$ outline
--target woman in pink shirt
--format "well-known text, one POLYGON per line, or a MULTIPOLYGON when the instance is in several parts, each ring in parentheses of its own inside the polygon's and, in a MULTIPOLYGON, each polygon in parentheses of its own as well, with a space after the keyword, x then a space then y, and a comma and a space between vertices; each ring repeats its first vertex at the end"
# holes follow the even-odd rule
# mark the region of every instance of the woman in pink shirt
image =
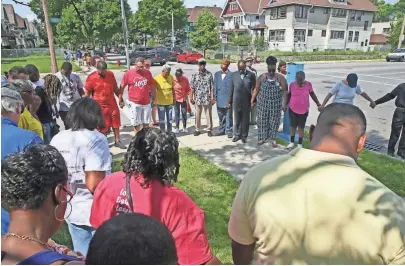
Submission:
POLYGON ((313 90, 311 82, 305 80, 305 74, 302 70, 296 73, 296 81, 291 83, 289 88, 289 92, 290 98, 289 105, 290 131, 290 142, 287 148, 290 149, 295 146, 295 137, 297 126, 298 128, 299 139, 298 142, 298 147, 302 149, 302 145, 304 136, 304 130, 306 122, 308 115, 310 105, 309 96, 311 97, 318 107, 321 106, 316 95, 313 90))
POLYGON ((183 75, 182 69, 177 69, 175 73, 174 82, 174 87, 176 103, 174 107, 175 111, 176 128, 173 133, 179 133, 180 121, 180 111, 182 116, 183 124, 183 132, 188 133, 187 126, 187 107, 188 97, 191 92, 189 81, 187 77, 183 75))

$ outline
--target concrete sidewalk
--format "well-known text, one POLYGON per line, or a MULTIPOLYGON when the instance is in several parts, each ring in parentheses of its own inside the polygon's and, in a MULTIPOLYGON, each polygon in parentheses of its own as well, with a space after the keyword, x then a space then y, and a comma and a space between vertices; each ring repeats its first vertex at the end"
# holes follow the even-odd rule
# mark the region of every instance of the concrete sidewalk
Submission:
MULTIPOLYGON (((195 129, 194 122, 194 118, 188 119, 188 133, 181 133, 177 135, 180 143, 180 148, 190 148, 198 153, 219 167, 227 171, 237 180, 241 180, 246 172, 255 165, 263 161, 281 155, 289 153, 284 147, 273 149, 270 144, 265 144, 261 146, 257 146, 257 131, 252 125, 250 128, 248 142, 244 144, 240 142, 234 143, 227 136, 209 137, 204 130, 201 135, 196 138, 193 134, 195 129)), ((121 141, 127 146, 134 135, 133 128, 129 126, 123 128, 121 134, 121 141)), ((114 141, 114 137, 111 133, 108 138, 114 159, 123 157, 126 151, 113 147, 114 141)), ((214 126, 218 125, 218 119, 214 115, 213 120, 214 126)), ((202 118, 202 125, 206 125, 206 120, 202 118)))

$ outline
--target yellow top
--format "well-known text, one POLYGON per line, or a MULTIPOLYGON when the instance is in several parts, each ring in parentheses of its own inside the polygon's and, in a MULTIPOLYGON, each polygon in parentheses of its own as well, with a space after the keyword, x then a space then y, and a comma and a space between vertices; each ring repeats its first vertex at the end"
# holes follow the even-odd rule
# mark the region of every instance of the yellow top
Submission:
POLYGON ((235 241, 244 245, 256 244, 255 264, 327 264, 331 265, 364 264, 405 264, 405 201, 373 177, 361 169, 351 157, 303 149, 297 149, 287 155, 263 162, 250 170, 244 177, 233 203, 228 230, 230 237, 235 241))
POLYGON ((45 138, 44 137, 43 132, 43 128, 41 123, 37 119, 33 117, 29 110, 27 110, 26 107, 20 117, 18 124, 18 127, 28 130, 33 131, 38 134, 41 139, 45 138))
POLYGON ((173 92, 173 84, 174 86, 173 76, 169 74, 167 78, 163 78, 162 74, 159 74, 154 78, 157 83, 157 93, 156 91, 157 96, 156 103, 159 105, 172 105, 174 97, 173 92))

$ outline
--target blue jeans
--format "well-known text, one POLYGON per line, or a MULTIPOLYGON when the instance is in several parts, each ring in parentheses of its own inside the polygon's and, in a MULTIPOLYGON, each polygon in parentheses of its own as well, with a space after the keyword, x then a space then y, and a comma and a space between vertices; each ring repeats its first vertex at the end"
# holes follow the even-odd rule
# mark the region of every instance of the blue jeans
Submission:
POLYGON ((176 102, 176 105, 174 106, 175 110, 175 118, 177 130, 178 128, 179 130, 180 120, 182 116, 183 122, 183 128, 186 128, 187 126, 187 103, 185 102, 176 102))
POLYGON ((83 225, 78 225, 70 223, 68 223, 68 228, 72 239, 74 250, 74 251, 78 251, 82 253, 85 257, 87 254, 90 242, 95 232, 95 229, 91 227, 83 225))
POLYGON ((158 105, 158 113, 160 129, 163 131, 165 131, 165 119, 167 123, 167 131, 170 132, 172 131, 172 118, 173 106, 171 105, 158 105))
POLYGON ((52 136, 51 131, 52 127, 50 126, 53 124, 49 123, 45 123, 43 124, 44 130, 44 142, 45 144, 49 144, 51 140, 52 136))
POLYGON ((232 133, 233 131, 233 119, 232 108, 219 108, 218 106, 217 110, 219 118, 219 122, 218 133, 225 134, 232 133))

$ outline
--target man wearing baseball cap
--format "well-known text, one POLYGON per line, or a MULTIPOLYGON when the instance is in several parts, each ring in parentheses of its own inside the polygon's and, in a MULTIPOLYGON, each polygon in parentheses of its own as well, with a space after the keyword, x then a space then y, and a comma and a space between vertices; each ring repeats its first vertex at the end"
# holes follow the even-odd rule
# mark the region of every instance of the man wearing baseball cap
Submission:
POLYGON ((333 86, 330 90, 323 103, 319 108, 320 111, 324 109, 326 105, 332 96, 334 96, 333 103, 342 103, 354 105, 354 99, 356 95, 360 95, 368 101, 370 102, 370 105, 373 109, 376 105, 375 103, 358 83, 358 76, 354 73, 349 74, 345 80, 340 81, 333 86))
POLYGON ((209 137, 212 137, 212 129, 213 125, 212 120, 212 105, 215 104, 214 97, 213 75, 208 71, 206 69, 206 59, 202 58, 198 60, 198 65, 199 69, 197 73, 193 74, 191 80, 190 84, 192 92, 190 100, 192 104, 196 104, 196 131, 194 132, 194 136, 199 136, 201 133, 201 118, 202 110, 204 109, 205 114, 207 122, 207 133, 209 137))

